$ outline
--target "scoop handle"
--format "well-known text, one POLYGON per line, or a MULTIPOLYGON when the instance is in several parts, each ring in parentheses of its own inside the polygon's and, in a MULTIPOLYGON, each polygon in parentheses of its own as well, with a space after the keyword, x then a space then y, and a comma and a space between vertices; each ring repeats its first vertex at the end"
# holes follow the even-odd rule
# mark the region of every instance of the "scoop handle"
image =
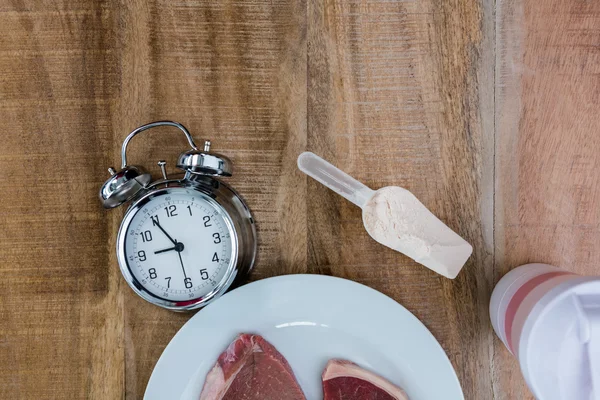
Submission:
POLYGON ((368 187, 331 164, 320 157, 311 152, 303 152, 298 158, 298 166, 301 171, 358 206, 363 208, 368 201, 373 195, 374 191, 368 187))

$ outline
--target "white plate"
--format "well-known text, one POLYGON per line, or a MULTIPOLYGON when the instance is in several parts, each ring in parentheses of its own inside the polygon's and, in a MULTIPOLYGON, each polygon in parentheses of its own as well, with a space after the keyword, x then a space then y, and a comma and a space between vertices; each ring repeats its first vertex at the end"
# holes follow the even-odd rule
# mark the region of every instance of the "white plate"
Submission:
POLYGON ((156 365, 148 384, 145 395, 145 400, 163 400, 167 399, 198 400, 205 376, 219 355, 238 334, 243 332, 260 334, 275 346, 288 360, 309 400, 322 398, 320 375, 329 358, 342 358, 350 360, 383 376, 405 389, 412 400, 439 399, 453 400, 464 399, 457 377, 444 351, 426 327, 406 309, 388 297, 363 285, 343 279, 313 275, 289 275, 257 281, 230 292, 198 313, 186 323, 167 346, 156 365))

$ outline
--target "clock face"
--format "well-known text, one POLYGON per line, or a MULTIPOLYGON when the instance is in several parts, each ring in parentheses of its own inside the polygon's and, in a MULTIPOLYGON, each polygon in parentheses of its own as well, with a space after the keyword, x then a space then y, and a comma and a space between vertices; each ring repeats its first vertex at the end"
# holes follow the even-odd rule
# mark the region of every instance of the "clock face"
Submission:
POLYGON ((210 293, 228 278, 230 267, 234 262, 235 236, 229 216, 221 206, 204 194, 189 188, 169 188, 158 191, 152 196, 142 201, 138 207, 126 215, 121 234, 125 237, 122 251, 129 270, 137 282, 155 297, 174 302, 185 302, 203 297, 210 293))

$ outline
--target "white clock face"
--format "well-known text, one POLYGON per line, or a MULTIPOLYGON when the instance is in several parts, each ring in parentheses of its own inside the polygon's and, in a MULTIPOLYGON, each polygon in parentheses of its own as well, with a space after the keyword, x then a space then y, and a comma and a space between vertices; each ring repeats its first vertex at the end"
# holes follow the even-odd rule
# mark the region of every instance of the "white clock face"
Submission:
POLYGON ((226 278, 233 255, 235 237, 228 217, 220 206, 194 190, 183 188, 172 188, 167 191, 157 194, 144 203, 131 218, 127 218, 130 222, 123 226, 125 238, 123 249, 125 258, 130 271, 135 278, 144 288, 155 296, 169 301, 184 302, 204 297, 215 289, 226 278))

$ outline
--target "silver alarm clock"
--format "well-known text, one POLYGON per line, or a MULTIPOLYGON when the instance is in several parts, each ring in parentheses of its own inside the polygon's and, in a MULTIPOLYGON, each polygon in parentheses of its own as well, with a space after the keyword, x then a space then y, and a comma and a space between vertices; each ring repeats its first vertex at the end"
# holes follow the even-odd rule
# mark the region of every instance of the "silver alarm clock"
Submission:
POLYGON ((195 309, 205 306, 246 277, 252 268, 256 258, 257 246, 255 225, 251 212, 241 197, 230 187, 216 177, 232 176, 232 163, 228 158, 210 151, 210 142, 205 142, 203 150, 198 149, 187 129, 181 124, 170 121, 158 121, 140 127, 131 132, 123 142, 121 154, 123 167, 117 172, 110 167, 111 177, 103 184, 99 196, 104 208, 113 208, 128 202, 132 202, 124 216, 118 232, 116 248, 120 269, 129 286, 140 296, 151 303, 171 310, 180 311, 195 309), (126 155, 127 147, 132 138, 143 131, 160 126, 176 127, 184 133, 192 149, 179 155, 177 167, 184 172, 181 176, 167 177, 165 161, 158 161, 164 179, 152 181, 151 175, 139 166, 128 165, 126 155))

